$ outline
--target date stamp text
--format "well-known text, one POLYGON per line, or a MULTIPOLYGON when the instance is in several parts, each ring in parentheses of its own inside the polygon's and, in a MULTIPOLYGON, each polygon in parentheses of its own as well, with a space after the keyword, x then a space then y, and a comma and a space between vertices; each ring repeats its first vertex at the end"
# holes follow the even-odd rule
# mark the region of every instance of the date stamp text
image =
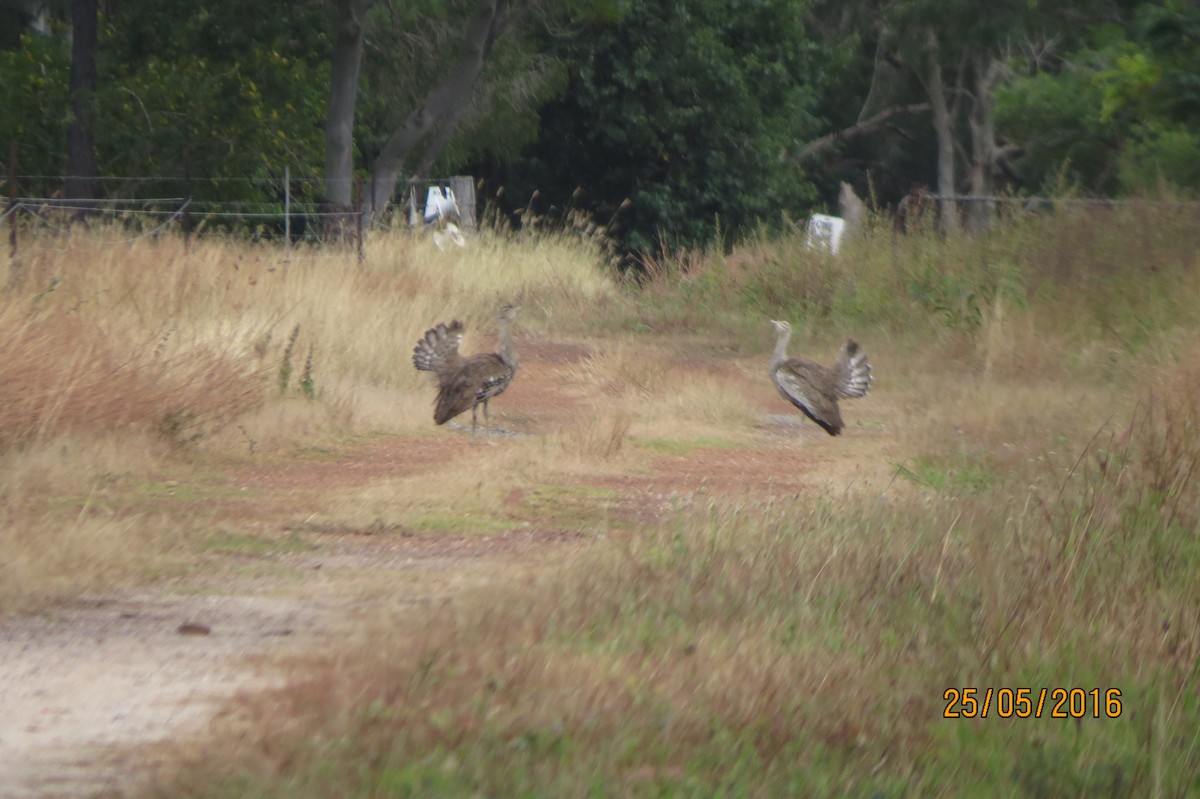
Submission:
POLYGON ((1118 719, 1123 711, 1120 689, 1111 688, 1107 690, 1057 687, 1036 689, 1026 688, 947 688, 943 695, 946 704, 943 714, 944 718, 987 718, 992 715, 1002 718, 1050 718, 1067 719, 1100 718, 1118 719))

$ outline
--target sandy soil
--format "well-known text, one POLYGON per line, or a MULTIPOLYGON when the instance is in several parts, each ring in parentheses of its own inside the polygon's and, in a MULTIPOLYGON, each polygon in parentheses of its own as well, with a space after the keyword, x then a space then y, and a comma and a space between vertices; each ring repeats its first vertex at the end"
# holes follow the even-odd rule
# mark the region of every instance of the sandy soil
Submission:
MULTIPOLYGON (((186 755, 189 741, 205 735, 216 712, 240 692, 273 685, 281 678, 276 664, 307 647, 328 647, 366 615, 397 607, 422 608, 451 600, 463 588, 486 582, 505 563, 548 563, 580 543, 575 536, 550 530, 470 537, 427 534, 363 535, 360 531, 318 530, 323 545, 315 551, 272 555, 281 578, 225 575, 75 602, 43 614, 0 621, 0 797, 122 796, 186 755)), ((646 521, 699 493, 796 495, 818 487, 887 480, 885 460, 877 457, 887 438, 880 428, 850 427, 840 439, 830 439, 764 390, 760 446, 745 450, 701 449, 662 458, 652 477, 597 477, 592 483, 619 491, 626 510, 646 521)), ((395 437, 337 457, 247 468, 233 477, 254 489, 259 504, 239 509, 258 525, 286 525, 287 496, 399 477, 445 459, 469 456, 471 445, 463 432, 448 430, 436 439, 395 437)), ((523 349, 523 373, 492 411, 504 422, 504 407, 521 408, 510 426, 518 431, 530 419, 557 426, 570 418, 572 400, 553 388, 585 351, 576 345, 523 349)), ((847 407, 846 416, 853 420, 859 408, 847 407)))

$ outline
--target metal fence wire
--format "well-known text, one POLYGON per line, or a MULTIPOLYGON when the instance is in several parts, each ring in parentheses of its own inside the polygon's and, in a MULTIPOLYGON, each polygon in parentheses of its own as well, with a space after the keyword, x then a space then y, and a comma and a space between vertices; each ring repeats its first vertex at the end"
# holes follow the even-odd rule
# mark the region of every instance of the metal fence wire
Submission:
MULTIPOLYGON (((0 221, 9 224, 12 256, 17 252, 19 229, 55 234, 82 234, 119 229, 128 235, 94 240, 97 244, 118 244, 156 236, 174 227, 187 236, 209 232, 233 233, 255 239, 319 244, 356 239, 361 254, 363 228, 378 230, 404 229, 451 222, 472 230, 476 221, 474 181, 470 176, 412 181, 402 187, 400 201, 383 214, 371 216, 369 225, 364 224, 366 214, 361 205, 362 185, 357 181, 354 208, 303 199, 324 186, 312 186, 313 180, 293 180, 285 169, 285 178, 278 187, 279 201, 212 199, 183 196, 135 197, 122 195, 131 188, 144 189, 153 184, 180 188, 187 182, 174 178, 112 177, 95 179, 95 183, 111 195, 94 199, 69 199, 56 195, 44 196, 17 195, 16 186, 61 183, 62 176, 10 175, 8 204, 0 211, 0 221), (292 191, 296 183, 302 191, 292 191)), ((207 184, 240 183, 262 186, 262 181, 233 178, 203 182, 207 184)))

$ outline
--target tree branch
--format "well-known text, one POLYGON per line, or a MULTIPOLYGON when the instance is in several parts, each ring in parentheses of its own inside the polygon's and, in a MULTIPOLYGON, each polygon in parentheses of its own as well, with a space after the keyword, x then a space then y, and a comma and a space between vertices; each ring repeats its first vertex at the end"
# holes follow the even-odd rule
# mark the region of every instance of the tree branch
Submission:
POLYGON ((840 142, 856 138, 873 132, 894 118, 901 115, 925 113, 931 110, 931 103, 925 102, 904 106, 894 107, 876 114, 849 127, 814 140, 805 145, 796 157, 798 161, 804 161, 840 142))

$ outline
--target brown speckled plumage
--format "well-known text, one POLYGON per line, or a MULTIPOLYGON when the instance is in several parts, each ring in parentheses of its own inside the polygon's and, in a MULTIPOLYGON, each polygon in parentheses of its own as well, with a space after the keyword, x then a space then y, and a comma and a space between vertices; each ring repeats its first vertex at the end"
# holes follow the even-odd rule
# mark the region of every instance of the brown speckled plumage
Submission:
POLYGON ((414 349, 414 366, 418 369, 436 372, 438 379, 438 390, 434 415, 435 423, 441 425, 469 409, 472 413, 472 436, 477 428, 477 409, 482 404, 486 424, 489 420, 488 402, 506 389, 514 377, 518 363, 511 336, 511 326, 521 306, 504 305, 498 313, 499 341, 498 351, 493 353, 479 353, 465 358, 457 352, 464 326, 456 320, 448 324, 443 323, 427 331, 414 349))
POLYGON ((834 366, 830 368, 802 358, 787 358, 786 350, 791 334, 791 325, 785 321, 772 321, 778 336, 769 369, 770 375, 781 395, 832 436, 839 435, 844 427, 838 404, 838 398, 858 398, 867 394, 872 378, 865 354, 854 340, 847 340, 834 366))

